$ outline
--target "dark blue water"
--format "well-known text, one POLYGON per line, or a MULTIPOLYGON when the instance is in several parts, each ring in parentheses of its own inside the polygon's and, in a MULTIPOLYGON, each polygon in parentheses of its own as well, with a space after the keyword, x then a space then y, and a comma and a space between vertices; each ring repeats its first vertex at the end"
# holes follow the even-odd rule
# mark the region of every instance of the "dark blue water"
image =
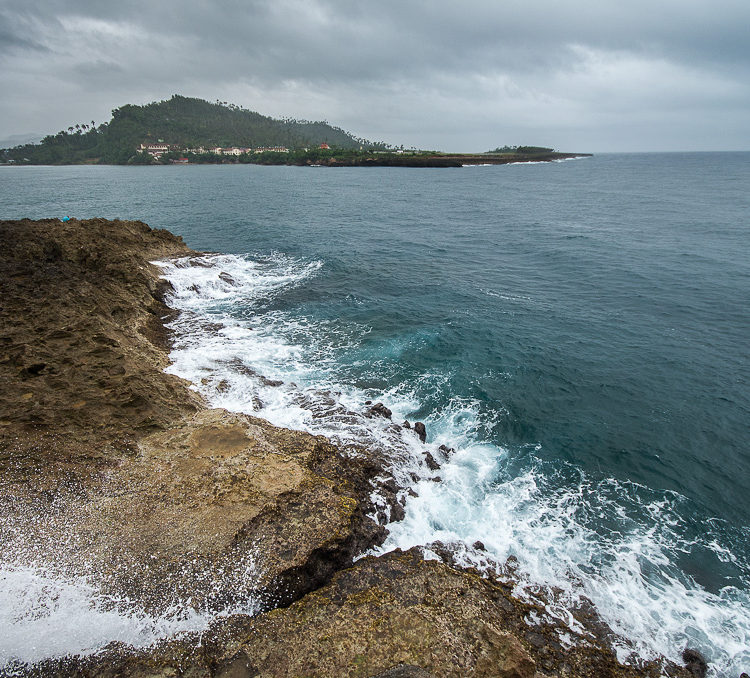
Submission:
MULTIPOLYGON (((594 545, 576 566, 579 575, 590 572, 603 607, 618 587, 610 613, 635 633, 651 633, 644 619, 674 597, 670 633, 657 648, 677 657, 676 642, 698 644, 728 671, 746 661, 750 627, 750 424, 750 153, 607 155, 561 163, 443 169, 255 167, 251 166, 0 168, 0 217, 97 216, 139 219, 182 235, 193 248, 264 258, 275 252, 298 262, 321 262, 317 273, 256 303, 254 317, 285 318, 285 340, 304 340, 288 328, 294 319, 316 328, 316 350, 305 359, 325 364, 326 381, 409 404, 402 414, 431 422, 431 442, 453 435, 461 446, 485 450, 468 457, 454 480, 460 488, 482 459, 492 459, 492 478, 482 476, 482 491, 456 525, 436 509, 415 504, 400 538, 405 545, 424 536, 424 529, 468 539, 480 523, 484 539, 501 521, 502 500, 519 502, 521 481, 534 483, 525 525, 538 541, 553 520, 561 530, 550 537, 550 548, 579 562, 581 542, 594 545), (616 575, 617 561, 638 551, 638 575, 654 585, 636 594, 654 599, 633 617, 616 608, 634 592, 616 575), (690 608, 717 615, 705 624, 690 618, 690 608), (658 558, 646 555, 645 543, 658 550, 658 558)), ((540 576, 522 536, 497 538, 497 557, 515 553, 529 556, 529 571, 540 576)))

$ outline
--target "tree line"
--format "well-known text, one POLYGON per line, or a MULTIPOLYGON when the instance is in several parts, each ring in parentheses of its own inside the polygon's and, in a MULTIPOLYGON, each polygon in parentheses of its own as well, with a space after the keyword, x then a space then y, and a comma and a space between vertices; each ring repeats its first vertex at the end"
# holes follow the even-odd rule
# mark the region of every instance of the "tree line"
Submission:
POLYGON ((342 149, 385 149, 389 145, 356 137, 342 129, 323 121, 296 120, 292 118, 276 119, 221 101, 213 102, 175 95, 169 99, 140 106, 129 104, 113 110, 111 120, 97 126, 94 121, 72 125, 56 134, 47 136, 38 144, 27 144, 0 152, 0 159, 21 164, 66 164, 89 163, 122 164, 145 162, 138 147, 143 143, 163 142, 183 148, 212 147, 252 147, 283 146, 294 149, 325 144, 342 149))

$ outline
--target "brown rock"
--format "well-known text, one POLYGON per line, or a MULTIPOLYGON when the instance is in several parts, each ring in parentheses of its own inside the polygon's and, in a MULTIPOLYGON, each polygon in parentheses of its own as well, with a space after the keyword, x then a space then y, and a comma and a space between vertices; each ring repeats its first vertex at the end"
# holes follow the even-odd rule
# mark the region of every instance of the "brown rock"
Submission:
POLYGON ((434 471, 440 469, 440 465, 434 458, 430 452, 426 452, 424 456, 425 456, 425 462, 429 469, 434 471))
POLYGON ((415 422, 413 429, 423 444, 426 440, 426 428, 424 422, 415 422))
POLYGON ((383 403, 379 402, 369 408, 368 412, 368 416, 380 416, 385 418, 390 419, 392 415, 392 411, 388 408, 383 404, 383 403))
POLYGON ((352 556, 381 541, 385 532, 368 518, 369 478, 383 471, 371 462, 354 464, 324 439, 274 427, 262 420, 207 408, 186 382, 163 371, 168 364, 168 338, 160 320, 171 313, 158 297, 166 289, 149 260, 192 253, 179 238, 139 223, 100 220, 49 222, 0 222, 0 236, 4 244, 0 268, 3 304, 0 327, 0 374, 0 450, 0 509, 13 520, 0 521, 0 541, 10 550, 19 538, 34 541, 35 555, 74 575, 91 575, 105 591, 123 591, 149 608, 189 598, 196 607, 217 608, 232 600, 253 597, 263 605, 286 604, 327 580, 334 570, 350 565, 352 556))
POLYGON ((688 671, 696 678, 705 678, 708 667, 708 663, 701 653, 694 649, 686 648, 682 654, 682 658, 688 671))
MULTIPOLYGON (((459 571, 434 560, 425 561, 417 548, 406 552, 395 551, 379 558, 366 557, 351 568, 337 573, 329 583, 289 606, 252 617, 236 617, 221 621, 209 633, 172 642, 152 650, 125 655, 122 650, 91 659, 69 661, 57 670, 58 675, 96 675, 107 670, 116 676, 165 675, 174 670, 181 675, 204 675, 211 667, 264 678, 301 676, 320 677, 339 676, 378 677, 405 675, 414 676, 536 678, 540 676, 578 676, 584 678, 631 678, 662 675, 658 665, 630 667, 619 664, 612 649, 593 642, 587 631, 580 635, 560 622, 538 623, 531 630, 527 619, 531 613, 539 616, 541 609, 513 598, 509 587, 482 577, 472 570, 459 571), (558 643, 560 631, 578 640, 579 645, 567 650, 558 643), (141 672, 147 658, 149 674, 141 672), (538 666, 544 666, 543 673, 536 674, 538 666)), ((666 674, 686 678, 690 676, 684 669, 666 665, 666 674)))

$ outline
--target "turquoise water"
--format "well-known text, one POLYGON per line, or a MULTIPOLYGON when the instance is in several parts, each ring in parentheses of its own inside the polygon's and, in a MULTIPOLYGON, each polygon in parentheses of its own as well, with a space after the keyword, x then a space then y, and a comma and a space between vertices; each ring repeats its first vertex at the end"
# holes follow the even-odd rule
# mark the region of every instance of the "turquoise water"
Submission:
POLYGON ((569 580, 571 592, 590 596, 610 623, 644 650, 677 657, 686 644, 702 649, 727 676, 750 668, 750 359, 750 153, 606 155, 560 163, 444 169, 254 167, 250 166, 0 168, 0 217, 99 216, 139 219, 182 235, 191 247, 239 256, 212 259, 206 273, 187 267, 167 272, 180 292, 173 303, 184 310, 173 370, 198 382, 207 375, 206 395, 219 405, 255 412, 281 424, 327 433, 343 442, 359 439, 394 450, 394 473, 414 471, 420 445, 343 419, 320 394, 353 412, 367 399, 382 400, 401 418, 425 420, 431 449, 442 443, 458 450, 440 469, 441 484, 419 479, 404 522, 392 525, 387 549, 440 539, 464 545, 482 539, 494 561, 515 554, 531 581, 569 580), (229 366, 237 359, 288 385, 275 391, 245 382, 229 366), (223 331, 208 336, 195 321, 209 316, 224 323, 223 331), (214 274, 228 272, 236 284, 223 287, 214 274), (227 378, 233 387, 221 393, 210 385, 227 378), (203 275, 195 291, 187 282, 203 275))

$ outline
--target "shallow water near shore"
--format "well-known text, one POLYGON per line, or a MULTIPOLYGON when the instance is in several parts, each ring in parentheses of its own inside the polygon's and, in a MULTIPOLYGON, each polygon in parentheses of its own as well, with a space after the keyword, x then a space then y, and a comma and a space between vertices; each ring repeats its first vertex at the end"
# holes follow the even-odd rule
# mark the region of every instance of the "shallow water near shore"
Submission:
MULTIPOLYGON (((467 167, 453 170, 270 168, 248 166, 0 168, 0 216, 7 218, 62 216, 137 218, 184 236, 191 248, 221 252, 197 262, 165 263, 165 274, 177 289, 171 303, 184 312, 174 325, 177 338, 171 371, 192 380, 214 405, 261 415, 276 424, 323 433, 345 445, 365 443, 383 449, 400 484, 412 486, 403 522, 393 524, 385 549, 441 541, 456 543, 466 562, 491 569, 513 554, 527 581, 564 587, 570 597, 588 595, 608 623, 648 656, 658 651, 677 661, 685 645, 704 651, 719 674, 735 676, 750 667, 750 434, 750 197, 750 154, 610 155, 552 164, 467 167), (393 421, 423 420, 428 433, 426 449, 412 432, 389 429, 385 420, 362 417, 366 400, 381 401, 393 410, 393 421), (427 448, 443 466, 432 472, 422 461, 427 448), (447 457, 437 449, 442 444, 456 451, 447 457), (469 548, 480 540, 486 551, 469 548)), ((11 596, 17 571, 9 567, 0 583, 4 596, 11 596)))

